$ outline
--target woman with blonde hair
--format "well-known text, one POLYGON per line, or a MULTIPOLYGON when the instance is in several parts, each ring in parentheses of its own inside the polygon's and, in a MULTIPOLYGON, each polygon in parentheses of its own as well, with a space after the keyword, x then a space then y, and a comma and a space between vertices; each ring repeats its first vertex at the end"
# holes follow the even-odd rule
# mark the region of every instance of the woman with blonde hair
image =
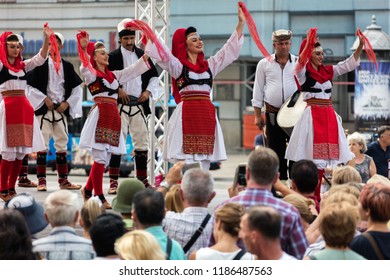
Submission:
POLYGON ((349 183, 354 182, 358 183, 362 183, 362 179, 359 173, 356 169, 352 167, 347 165, 348 166, 343 166, 335 168, 332 174, 332 185, 337 185, 349 183))
POLYGON ((303 259, 318 260, 364 260, 365 258, 351 250, 348 246, 354 237, 357 224, 360 218, 358 208, 345 201, 338 203, 331 203, 326 205, 325 209, 322 210, 319 219, 319 229, 325 242, 325 248, 323 250, 303 259))
POLYGON ((183 202, 180 196, 180 185, 176 184, 177 185, 172 186, 166 194, 165 197, 165 203, 167 211, 172 211, 178 213, 179 213, 183 212, 184 208, 183 202))
POLYGON ((359 173, 362 179, 363 184, 376 173, 376 167, 372 157, 365 154, 367 150, 367 145, 363 135, 357 132, 355 132, 348 137, 349 144, 349 148, 355 156, 351 161, 353 161, 355 168, 359 173))
POLYGON ((165 260, 166 258, 165 254, 162 250, 156 238, 150 233, 144 230, 135 230, 125 234, 119 239, 115 243, 115 250, 119 256, 123 260, 165 260))
POLYGON ((92 225, 98 216, 99 216, 104 213, 105 213, 105 208, 104 208, 99 200, 94 198, 92 198, 87 201, 84 204, 80 212, 79 223, 80 225, 83 229, 83 237, 90 239, 90 235, 89 230, 92 225))
POLYGON ((304 229, 305 231, 311 223, 315 220, 318 215, 318 214, 315 208, 316 205, 313 199, 310 199, 303 196, 299 194, 290 194, 282 198, 284 201, 292 205, 297 208, 300 214, 301 218, 301 222, 304 229))
POLYGON ((242 205, 231 203, 227 203, 215 211, 215 221, 213 231, 216 243, 212 247, 202 248, 197 251, 192 252, 189 257, 190 260, 253 260, 255 256, 238 247, 237 242, 240 229, 240 224, 241 218, 244 214, 244 209, 242 205))

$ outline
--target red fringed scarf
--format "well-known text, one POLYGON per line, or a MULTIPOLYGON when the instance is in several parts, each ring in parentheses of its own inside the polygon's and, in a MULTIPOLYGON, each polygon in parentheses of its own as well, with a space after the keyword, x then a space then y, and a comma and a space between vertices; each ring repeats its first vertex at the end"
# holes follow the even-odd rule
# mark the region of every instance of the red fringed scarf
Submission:
POLYGON ((80 30, 77 36, 78 48, 78 52, 80 60, 81 61, 83 66, 88 68, 89 70, 97 76, 106 80, 110 83, 114 82, 115 77, 113 73, 109 70, 107 66, 106 65, 105 72, 99 71, 101 70, 96 69, 96 63, 94 59, 93 58, 94 51, 95 51, 93 42, 89 42, 87 48, 86 53, 84 50, 81 46, 81 42, 80 42, 82 38, 88 38, 89 41, 89 34, 85 31, 80 30))
POLYGON ((145 46, 147 42, 147 39, 150 39, 156 46, 159 54, 162 61, 166 62, 170 59, 168 55, 155 34, 148 24, 141 20, 136 20, 134 19, 124 24, 125 28, 130 28, 134 30, 138 30, 142 32, 143 32, 142 41, 145 46))
POLYGON ((366 53, 369 60, 370 61, 374 63, 376 68, 376 72, 378 72, 378 64, 376 58, 375 52, 374 52, 372 47, 367 37, 363 34, 359 28, 358 28, 356 32, 357 37, 358 36, 362 36, 364 39, 364 49, 366 53))
MULTIPOLYGON (((196 64, 192 64, 187 58, 186 35, 185 37, 186 28, 181 28, 176 30, 173 36, 172 41, 172 53, 175 57, 179 59, 181 63, 192 71, 196 73, 202 73, 207 71, 209 67, 208 65, 208 61, 204 59, 204 52, 198 54, 196 64)), ((181 102, 181 96, 180 96, 176 81, 173 77, 172 80, 172 90, 173 96, 177 104, 181 102)))
MULTIPOLYGON (((57 75, 59 71, 61 66, 61 59, 60 52, 59 52, 57 39, 53 31, 49 28, 49 29, 51 32, 50 39, 49 37, 50 44, 50 48, 49 52, 50 56, 50 58, 51 56, 57 75)), ((48 23, 46 22, 44 25, 44 27, 48 27, 48 23)))
POLYGON ((250 33, 252 38, 256 44, 258 48, 265 58, 269 61, 271 60, 271 56, 270 55, 262 43, 258 34, 255 22, 254 21, 243 2, 238 2, 245 16, 246 22, 250 33))
POLYGON ((0 59, 4 66, 8 69, 14 72, 18 72, 24 69, 25 68, 25 64, 22 59, 21 57, 21 53, 20 51, 18 57, 15 58, 15 61, 13 65, 10 64, 8 60, 7 43, 7 38, 14 33, 8 31, 3 33, 0 37, 0 59))
POLYGON ((317 28, 312 28, 308 31, 307 36, 308 37, 304 39, 301 44, 299 55, 299 62, 296 67, 295 72, 297 73, 301 70, 302 70, 305 65, 307 66, 308 63, 312 55, 315 43, 317 42, 317 33, 316 35, 317 28))

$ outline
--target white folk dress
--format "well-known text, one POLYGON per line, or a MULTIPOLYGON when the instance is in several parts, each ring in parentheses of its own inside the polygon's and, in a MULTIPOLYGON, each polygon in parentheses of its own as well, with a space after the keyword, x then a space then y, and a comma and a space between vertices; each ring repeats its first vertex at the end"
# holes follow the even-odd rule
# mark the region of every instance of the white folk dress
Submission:
MULTIPOLYGON (((126 144, 124 139, 122 133, 120 133, 119 145, 116 147, 106 143, 96 143, 95 136, 97 125, 99 118, 99 110, 96 105, 89 113, 85 123, 82 130, 80 137, 80 148, 89 150, 93 148, 98 150, 105 151, 115 154, 126 154, 126 144)), ((118 70, 112 71, 115 76, 117 81, 121 84, 125 83, 130 80, 140 75, 149 69, 149 64, 141 57, 136 63, 127 67, 122 70, 118 70)), ((82 65, 80 67, 80 73, 84 78, 87 86, 96 80, 97 76, 87 68, 82 65)), ((99 97, 104 97, 111 98, 116 100, 118 98, 118 94, 116 93, 110 96, 108 91, 106 92, 102 92, 93 96, 93 99, 99 97)), ((109 86, 109 83, 103 79, 108 86, 109 86)))
MULTIPOLYGON (((29 153, 45 150, 45 143, 38 123, 35 117, 33 123, 33 136, 32 147, 22 146, 8 147, 7 143, 6 120, 5 118, 6 114, 6 110, 4 102, 1 93, 0 96, 0 139, 0 152, 14 152, 24 154, 31 154, 29 153)), ((33 70, 36 67, 40 66, 44 63, 46 59, 44 58, 39 53, 30 59, 24 60, 25 66, 24 71, 20 71, 16 73, 8 69, 9 73, 14 76, 20 77, 24 77, 26 72, 33 70)), ((0 85, 0 93, 11 90, 21 90, 25 91, 25 95, 27 95, 26 91, 27 85, 26 79, 10 79, 0 85)), ((0 70, 1 72, 4 66, 0 60, 0 70)))
MULTIPOLYGON (((187 154, 183 153, 183 139, 182 116, 182 110, 183 102, 180 102, 175 109, 169 120, 165 133, 166 137, 164 142, 163 159, 173 162, 180 160, 184 160, 188 162, 201 161, 217 161, 226 160, 227 158, 222 130, 216 114, 215 140, 214 145, 213 154, 187 154)), ((223 47, 213 56, 207 59, 213 78, 214 77, 239 57, 239 53, 244 41, 244 35, 239 38, 236 30, 234 32, 223 47)), ((168 62, 163 62, 158 54, 157 48, 149 41, 144 52, 157 61, 160 66, 169 72, 172 77, 176 79, 182 74, 183 66, 179 59, 172 55, 170 50, 163 44, 169 56, 168 62)), ((210 86, 206 84, 201 85, 193 84, 183 88, 179 92, 181 95, 186 92, 195 91, 211 92, 210 86)), ((189 71, 189 77, 192 79, 207 79, 211 77, 208 72, 200 73, 189 71)))
MULTIPOLYGON (((351 152, 349 151, 348 144, 342 125, 342 118, 335 112, 337 121, 338 131, 339 160, 313 159, 313 151, 314 135, 311 107, 307 106, 294 128, 287 148, 285 158, 289 160, 296 161, 303 159, 312 160, 321 170, 329 166, 335 166, 341 163, 345 163, 351 159, 352 159, 351 152)), ((332 88, 332 82, 328 80, 322 84, 316 82, 316 84, 312 87, 321 91, 319 92, 303 92, 303 99, 307 100, 312 98, 328 100, 331 98, 331 92, 328 93, 324 91, 332 88)), ((334 74, 333 78, 354 70, 358 66, 360 61, 356 61, 352 54, 349 58, 333 66, 334 74)), ((306 70, 304 67, 298 74, 298 79, 301 85, 305 83, 306 79, 306 70)))

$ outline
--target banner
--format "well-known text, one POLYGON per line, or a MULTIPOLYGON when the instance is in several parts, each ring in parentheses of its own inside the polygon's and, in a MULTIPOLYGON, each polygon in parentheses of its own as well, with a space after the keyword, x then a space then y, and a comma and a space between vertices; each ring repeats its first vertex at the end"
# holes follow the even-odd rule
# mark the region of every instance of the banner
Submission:
POLYGON ((361 62, 360 66, 355 70, 356 84, 355 88, 354 105, 355 122, 357 130, 363 130, 373 128, 377 128, 382 125, 390 125, 390 62, 382 62, 378 62, 378 73, 375 72, 375 68, 371 62, 361 62))

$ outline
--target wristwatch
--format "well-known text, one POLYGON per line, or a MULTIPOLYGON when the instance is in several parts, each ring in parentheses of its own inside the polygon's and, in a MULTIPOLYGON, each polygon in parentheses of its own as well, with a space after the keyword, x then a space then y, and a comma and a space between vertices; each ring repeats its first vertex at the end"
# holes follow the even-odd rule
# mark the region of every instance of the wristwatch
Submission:
POLYGON ((171 185, 165 180, 160 183, 160 187, 162 187, 168 189, 169 189, 171 185))

